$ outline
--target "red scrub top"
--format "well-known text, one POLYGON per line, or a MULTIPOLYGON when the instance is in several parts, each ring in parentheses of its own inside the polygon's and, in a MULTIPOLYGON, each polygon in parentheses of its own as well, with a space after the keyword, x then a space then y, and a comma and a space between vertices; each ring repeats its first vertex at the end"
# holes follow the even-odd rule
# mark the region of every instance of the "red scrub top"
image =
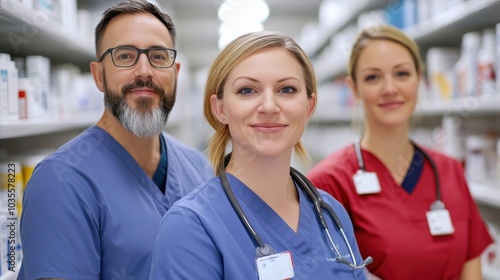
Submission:
POLYGON ((449 211, 455 231, 451 235, 431 236, 425 214, 436 199, 435 176, 427 159, 415 188, 411 194, 407 193, 402 186, 395 182, 390 172, 374 154, 362 149, 362 155, 367 172, 376 172, 381 188, 381 193, 357 195, 352 176, 359 170, 354 145, 350 145, 327 157, 315 166, 307 175, 315 186, 328 192, 342 203, 350 215, 363 259, 369 256, 373 257, 373 263, 367 266, 371 272, 385 280, 395 279, 416 280, 431 280, 458 279, 465 262, 479 256, 493 241, 474 201, 468 189, 462 166, 458 161, 432 150, 422 148, 434 160, 440 179, 442 200, 449 211))

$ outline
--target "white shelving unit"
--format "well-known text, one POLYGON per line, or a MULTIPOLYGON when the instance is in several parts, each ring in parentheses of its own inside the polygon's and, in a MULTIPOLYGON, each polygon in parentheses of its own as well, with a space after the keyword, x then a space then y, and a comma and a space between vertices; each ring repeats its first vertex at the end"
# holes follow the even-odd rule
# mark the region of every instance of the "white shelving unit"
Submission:
POLYGON ((39 135, 87 127, 95 123, 101 115, 100 111, 99 113, 81 114, 63 118, 49 117, 44 117, 26 120, 8 121, 0 121, 0 139, 17 138, 22 137, 39 135))
MULTIPOLYGON (((416 41, 424 55, 429 48, 435 46, 460 46, 462 37, 466 32, 482 30, 486 28, 493 28, 500 20, 500 0, 467 0, 444 11, 430 20, 404 30, 408 36, 416 41)), ((370 8, 366 1, 360 1, 359 5, 351 5, 351 10, 345 12, 346 16, 339 24, 326 28, 321 33, 323 37, 315 44, 309 44, 315 47, 305 48, 313 61, 319 84, 327 85, 347 73, 348 53, 339 52, 328 46, 334 36, 345 28, 355 23, 361 13, 389 5, 391 1, 373 1, 380 5, 375 8, 370 8)), ((500 120, 500 92, 492 95, 469 97, 444 101, 440 100, 420 100, 415 114, 433 123, 437 121, 439 126, 443 116, 457 116, 468 121, 500 120)), ((354 113, 352 108, 337 108, 324 106, 322 111, 316 111, 308 127, 315 136, 308 136, 314 140, 309 144, 304 138, 306 147, 319 159, 330 153, 318 155, 322 151, 317 145, 339 146, 335 143, 347 140, 352 132, 352 138, 356 133, 352 121, 355 114, 357 119, 362 117, 359 112, 354 113), (332 133, 337 136, 321 137, 332 133), (325 133, 318 134, 318 130, 324 130, 325 133)), ((487 222, 491 223, 496 228, 500 228, 499 220, 500 212, 500 182, 492 182, 488 184, 469 183, 471 192, 487 222)), ((500 268, 488 265, 483 259, 483 273, 486 280, 500 279, 500 268)), ((333 92, 324 92, 326 96, 333 92)), ((319 92, 320 98, 323 93, 319 92)))
POLYGON ((424 50, 428 47, 443 44, 449 44, 449 41, 454 42, 458 42, 462 34, 471 30, 477 30, 486 27, 493 27, 498 21, 498 15, 500 11, 500 2, 497 0, 469 0, 441 12, 438 17, 432 17, 430 20, 409 28, 405 30, 406 34, 417 42, 424 50))
MULTIPOLYGON (((482 183, 468 182, 469 189, 473 197, 481 210, 484 207, 495 209, 492 211, 500 212, 500 184, 497 182, 482 183)), ((495 280, 500 279, 500 267, 490 264, 485 255, 483 255, 482 262, 482 269, 485 280, 495 280)), ((500 227, 500 225, 495 225, 497 232, 500 227)), ((492 246, 496 248, 495 246, 500 246, 498 243, 492 246)))
POLYGON ((46 12, 28 8, 23 5, 20 1, 12 0, 0 0, 0 33, 3 37, 0 41, 0 51, 15 54, 16 56, 35 55, 42 55, 51 58, 52 61, 62 63, 72 63, 79 66, 88 68, 88 63, 95 58, 95 49, 92 38, 84 38, 66 30, 50 15, 46 12))
POLYGON ((418 112, 425 116, 440 115, 460 115, 464 116, 475 115, 500 115, 500 95, 486 95, 484 96, 473 96, 449 100, 444 101, 440 100, 422 100, 419 105, 418 112))
POLYGON ((314 57, 327 45, 334 34, 345 27, 361 14, 365 12, 383 7, 389 3, 389 0, 357 0, 352 2, 348 9, 339 15, 341 17, 337 19, 335 24, 328 26, 318 26, 318 40, 310 44, 304 44, 304 50, 309 56, 314 57))
MULTIPOLYGON (((434 17, 430 20, 406 29, 405 32, 408 36, 416 41, 424 54, 429 47, 440 45, 460 44, 461 35, 468 31, 475 30, 479 30, 485 27, 493 27, 498 21, 498 14, 500 14, 500 1, 496 0, 468 0, 459 5, 440 13, 439 17, 434 17)), ((325 58, 315 61, 315 67, 317 74, 318 81, 323 82, 346 73, 346 69, 348 61, 348 57, 338 53, 333 53, 325 58)), ((353 10, 345 14, 355 15, 337 26, 330 27, 327 32, 322 32, 322 38, 319 42, 316 47, 308 52, 313 58, 317 56, 320 49, 326 45, 332 36, 350 23, 354 21, 359 14, 368 10, 366 4, 353 7, 353 10)), ((390 1, 373 1, 381 4, 383 2, 388 3, 390 1)))
MULTIPOLYGON (((49 58, 52 65, 71 63, 77 66, 84 72, 89 72, 89 62, 95 58, 94 38, 85 38, 75 33, 64 29, 60 21, 46 11, 26 7, 20 0, 0 0, 0 53, 7 53, 14 57, 24 57, 30 55, 41 55, 49 58)), ((53 139, 63 136, 68 138, 79 133, 87 127, 97 122, 102 112, 86 112, 80 114, 62 117, 42 117, 9 121, 0 121, 0 153, 7 152, 8 156, 14 156, 20 151, 27 153, 35 153, 45 149, 50 150, 57 148, 61 141, 53 139)), ((0 280, 11 280, 16 279, 22 262, 17 262, 15 268, 15 272, 7 271, 1 276, 0 280)))
MULTIPOLYGON (((500 95, 489 95, 491 96, 475 97, 468 97, 444 101, 438 100, 423 100, 419 101, 415 114, 424 117, 438 116, 451 115, 455 115, 467 117, 474 116, 500 116, 500 95)), ((347 122, 351 121, 354 113, 352 108, 336 108, 326 112, 315 112, 311 121, 315 123, 328 124, 334 124, 347 122)))
MULTIPOLYGON (((52 63, 72 63, 88 70, 89 62, 95 58, 95 50, 92 38, 83 38, 63 28, 59 22, 46 12, 26 7, 21 1, 11 0, 0 0, 0 52, 9 53, 13 56, 42 55, 50 58, 52 63)), ((10 121, 0 121, 0 142, 5 139, 39 135, 41 137, 46 134, 63 131, 68 131, 83 128, 96 122, 100 116, 95 113, 82 113, 82 114, 69 117, 42 117, 34 119, 10 121)))
POLYGON ((493 183, 495 182, 481 184, 472 182, 469 183, 469 188, 472 195, 474 197, 478 204, 483 204, 487 206, 498 208, 500 211, 500 185, 493 183))
MULTIPOLYGON (((2 39, 0 39, 0 52, 10 53, 14 56, 41 55, 48 57, 55 62, 72 63, 76 65, 88 67, 89 62, 96 57, 92 38, 82 38, 76 34, 70 32, 62 27, 61 23, 57 21, 47 12, 26 7, 21 1, 9 0, 0 0, 0 32, 2 39)), ((47 134, 55 132, 76 129, 88 126, 99 119, 95 112, 82 114, 64 118, 50 117, 42 117, 34 119, 10 121, 0 121, 0 140, 4 139, 47 134)))

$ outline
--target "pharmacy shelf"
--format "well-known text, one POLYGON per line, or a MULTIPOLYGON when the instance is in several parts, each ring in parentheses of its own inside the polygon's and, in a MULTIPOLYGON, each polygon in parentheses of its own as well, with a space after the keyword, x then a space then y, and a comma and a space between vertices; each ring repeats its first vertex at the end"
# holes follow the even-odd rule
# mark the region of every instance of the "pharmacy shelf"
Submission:
POLYGON ((313 115, 310 121, 312 123, 316 123, 318 124, 336 122, 342 123, 347 122, 351 122, 354 116, 354 111, 350 108, 332 108, 332 109, 324 112, 316 111, 313 115))
POLYGON ((88 65, 91 60, 95 59, 95 49, 92 38, 83 38, 77 34, 71 33, 63 28, 53 17, 45 12, 26 7, 20 1, 12 0, 0 0, 0 34, 4 39, 0 40, 0 52, 5 52, 15 56, 40 55, 49 57, 54 64, 67 63, 72 63, 88 71, 88 65))
POLYGON ((483 184, 471 182, 469 184, 469 189, 472 195, 478 204, 482 204, 483 205, 500 209, 500 186, 493 184, 494 183, 488 184, 483 184))
MULTIPOLYGON (((415 114, 421 117, 430 117, 453 116, 467 117, 478 116, 489 116, 500 115, 500 94, 496 95, 474 96, 454 99, 445 101, 441 100, 422 100, 418 102, 415 114)), ((327 112, 322 112, 316 111, 311 120, 311 122, 326 124, 342 123, 352 120, 353 114, 352 108, 332 108, 327 112)), ((357 114, 358 119, 362 117, 361 115, 357 114)))
MULTIPOLYGON (((460 46, 463 34, 470 31, 477 31, 486 28, 492 28, 499 22, 498 17, 500 13, 500 1, 496 0, 469 0, 440 13, 439 15, 417 25, 404 29, 405 34, 416 41, 424 55, 431 46, 460 46)), ((333 53, 329 55, 321 55, 322 59, 314 61, 315 68, 319 82, 327 81, 339 76, 346 74, 347 58, 337 53, 333 53)), ((318 44, 326 44, 322 38, 318 44)), ((330 39, 333 33, 328 36, 330 39)), ((359 15, 355 12, 351 13, 354 14, 359 15)), ((361 7, 359 9, 364 11, 361 7)))
POLYGON ((317 37, 319 39, 311 44, 303 44, 304 50, 309 56, 314 57, 324 49, 329 43, 334 34, 342 29, 352 22, 356 20, 358 16, 367 11, 381 8, 387 5, 391 1, 387 0, 359 0, 355 1, 352 1, 351 5, 349 5, 349 9, 341 14, 337 20, 335 24, 328 26, 318 26, 319 31, 317 37))
POLYGON ((338 77, 342 75, 346 75, 347 71, 348 59, 347 55, 339 54, 336 55, 332 54, 333 55, 322 56, 321 59, 314 59, 313 62, 315 69, 317 80, 319 83, 331 81, 333 78, 338 77))
POLYGON ((474 96, 464 97, 448 100, 422 100, 417 106, 417 114, 425 116, 430 116, 455 115, 465 117, 473 115, 496 115, 500 114, 500 95, 494 94, 492 95, 474 96))
POLYGON ((409 37, 414 39, 423 50, 427 49, 432 46, 445 45, 450 45, 459 46, 464 33, 471 31, 477 31, 486 28, 493 28, 498 22, 498 14, 500 14, 500 1, 496 0, 468 0, 439 13, 439 16, 434 16, 429 20, 412 27, 406 28, 405 32, 409 37))
POLYGON ((93 112, 89 113, 84 113, 72 116, 62 118, 60 117, 41 117, 33 119, 10 121, 0 121, 0 139, 5 139, 29 136, 40 135, 63 131, 67 131, 87 127, 97 122, 103 112, 93 112))

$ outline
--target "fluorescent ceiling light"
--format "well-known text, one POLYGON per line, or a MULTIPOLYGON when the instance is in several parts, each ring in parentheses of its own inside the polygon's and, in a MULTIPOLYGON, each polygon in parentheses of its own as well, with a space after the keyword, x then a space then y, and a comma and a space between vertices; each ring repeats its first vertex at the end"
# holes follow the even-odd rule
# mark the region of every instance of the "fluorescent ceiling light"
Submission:
POLYGON ((220 21, 233 20, 239 19, 240 20, 245 20, 258 21, 262 22, 266 20, 269 16, 270 11, 267 3, 263 0, 225 0, 220 6, 218 10, 218 17, 220 21))
POLYGON ((264 30, 263 22, 269 17, 270 10, 268 4, 263 0, 225 0, 220 6, 218 10, 218 17, 221 22, 219 30, 219 48, 221 48, 231 40, 243 34, 250 32, 264 30))

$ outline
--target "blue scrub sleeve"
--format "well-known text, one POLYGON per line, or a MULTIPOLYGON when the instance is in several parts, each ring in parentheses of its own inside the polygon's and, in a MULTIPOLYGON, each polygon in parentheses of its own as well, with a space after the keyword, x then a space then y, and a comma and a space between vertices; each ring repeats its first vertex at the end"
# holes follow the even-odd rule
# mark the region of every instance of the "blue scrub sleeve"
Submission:
POLYGON ((212 240, 205 230, 198 216, 188 209, 174 206, 164 217, 162 220, 157 238, 154 246, 150 276, 149 280, 166 279, 210 279, 212 280, 223 279, 221 256, 212 240))
POLYGON ((23 209, 20 226, 23 247, 22 279, 53 278, 76 279, 99 279, 100 269, 100 255, 98 217, 91 209, 99 209, 89 187, 91 179, 82 177, 75 168, 63 165, 57 161, 49 160, 37 167, 24 194, 23 209))

